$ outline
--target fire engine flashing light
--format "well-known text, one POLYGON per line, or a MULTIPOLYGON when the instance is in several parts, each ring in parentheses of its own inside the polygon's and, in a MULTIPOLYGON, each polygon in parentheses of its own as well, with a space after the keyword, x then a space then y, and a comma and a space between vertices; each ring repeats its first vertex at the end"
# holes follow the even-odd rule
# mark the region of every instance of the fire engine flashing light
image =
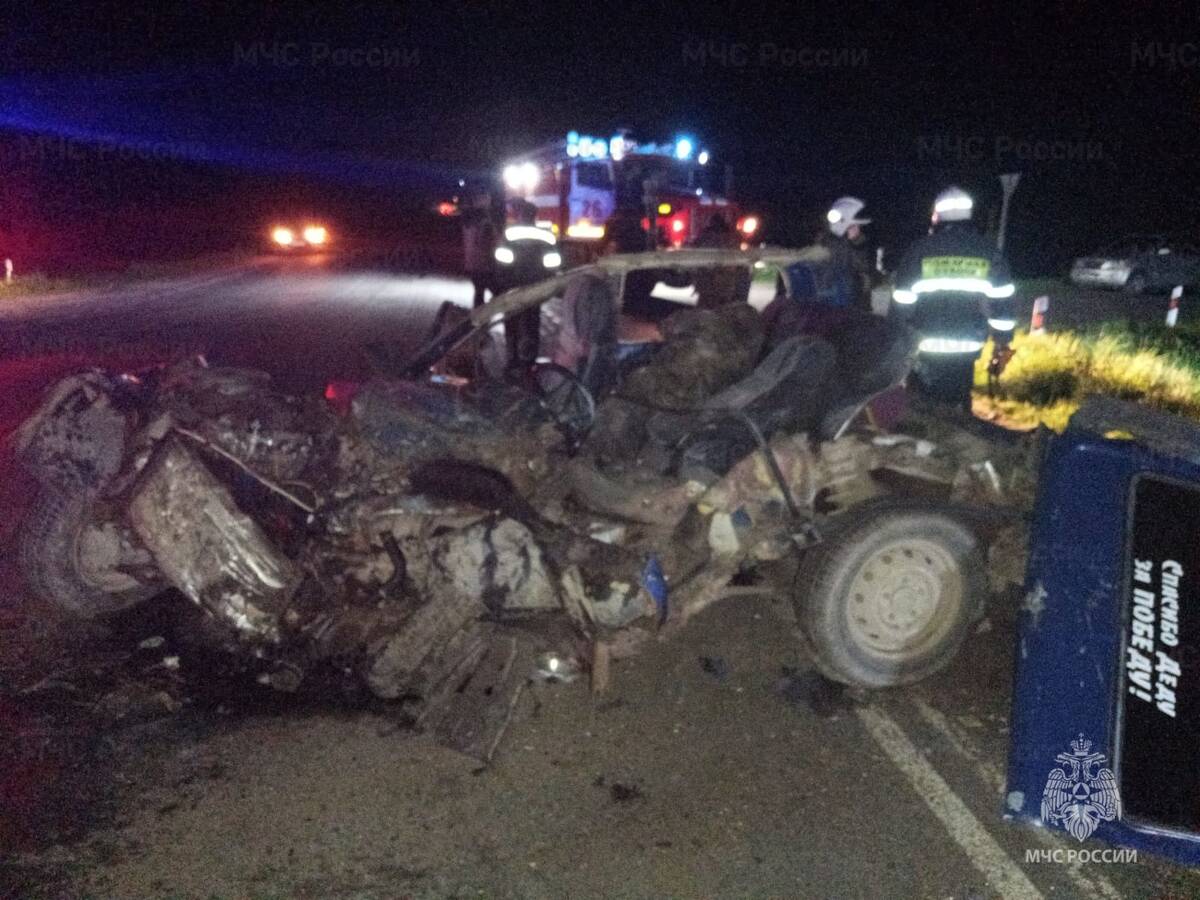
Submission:
POLYGON ((672 230, 677 233, 681 232, 685 229, 685 224, 682 219, 673 219, 672 226, 672 230))
POLYGON ((672 211, 672 206, 668 203, 660 203, 657 208, 658 215, 663 216, 669 216, 672 211))
POLYGON ((701 151, 698 155, 697 160, 698 164, 702 166, 706 165, 710 159, 708 151, 701 151))
POLYGON ((675 146, 675 155, 678 160, 686 160, 690 158, 694 149, 692 141, 686 137, 682 137, 677 139, 675 146))

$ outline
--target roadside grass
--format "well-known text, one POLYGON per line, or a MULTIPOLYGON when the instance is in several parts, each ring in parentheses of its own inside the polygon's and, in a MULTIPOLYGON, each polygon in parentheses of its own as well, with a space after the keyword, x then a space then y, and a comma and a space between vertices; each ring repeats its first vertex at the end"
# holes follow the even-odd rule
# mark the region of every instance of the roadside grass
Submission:
POLYGON ((87 281, 81 278, 51 277, 39 272, 17 277, 10 283, 0 282, 0 303, 6 298, 42 294, 59 293, 79 290, 87 286, 87 281))
POLYGON ((8 298, 111 288, 129 284, 197 274, 223 267, 244 264, 253 258, 251 254, 239 251, 231 251, 208 254, 194 259, 154 262, 132 262, 123 269, 68 276, 51 276, 39 271, 19 274, 9 283, 5 283, 0 274, 0 305, 8 298))
POLYGON ((1019 331, 1012 342, 1016 353, 996 385, 995 396, 988 397, 986 368, 992 347, 986 347, 976 367, 975 380, 978 407, 1016 428, 1031 428, 1042 425, 1061 432, 1087 395, 1098 394, 1136 401, 1157 409, 1200 420, 1200 327, 1193 325, 1170 329, 1160 326, 1109 324, 1088 332, 1061 332, 1033 335, 1019 331))

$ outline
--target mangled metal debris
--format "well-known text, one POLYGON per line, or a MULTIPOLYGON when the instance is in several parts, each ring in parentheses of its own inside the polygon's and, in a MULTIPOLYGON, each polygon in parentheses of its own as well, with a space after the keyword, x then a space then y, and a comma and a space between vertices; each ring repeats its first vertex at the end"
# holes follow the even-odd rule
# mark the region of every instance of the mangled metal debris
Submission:
MULTIPOLYGON (((360 387, 346 416, 322 404, 279 394, 263 374, 185 363, 141 380, 92 372, 62 382, 20 434, 19 450, 43 487, 43 508, 55 527, 39 531, 25 554, 27 566, 56 574, 40 584, 68 585, 73 609, 100 615, 172 586, 207 614, 216 644, 264 663, 263 683, 290 692, 320 666, 350 673, 379 697, 404 703, 427 728, 451 745, 487 759, 530 677, 570 681, 588 659, 598 690, 608 681, 608 660, 644 647, 727 595, 733 577, 761 564, 796 558, 805 577, 770 588, 792 596, 824 671, 843 682, 871 686, 908 683, 939 669, 953 655, 979 607, 971 571, 982 566, 982 543, 956 524, 955 505, 1002 507, 1017 492, 1011 464, 968 437, 884 434, 863 414, 874 396, 904 376, 894 361, 911 358, 908 333, 864 322, 886 366, 853 372, 845 336, 770 335, 749 307, 685 312, 661 326, 666 340, 594 397, 583 381, 558 371, 556 384, 586 393, 597 419, 591 429, 531 388, 504 383, 406 382, 383 377, 360 387), (929 622, 850 645, 855 602, 896 603, 896 599, 854 600, 823 559, 855 571, 890 565, 898 578, 923 578, 936 557, 946 590, 904 614, 910 620, 929 607, 929 622), (935 551, 915 555, 892 536, 899 516, 935 551), (905 512, 906 497, 921 498, 919 512, 905 512)), ((512 313, 552 298, 557 280, 501 298, 495 309, 512 313)), ((753 263, 753 256, 684 252, 669 261, 688 267, 753 263)), ((433 342, 445 352, 468 340, 467 330, 433 342)), ((599 266, 600 273, 628 271, 628 259, 599 266)))

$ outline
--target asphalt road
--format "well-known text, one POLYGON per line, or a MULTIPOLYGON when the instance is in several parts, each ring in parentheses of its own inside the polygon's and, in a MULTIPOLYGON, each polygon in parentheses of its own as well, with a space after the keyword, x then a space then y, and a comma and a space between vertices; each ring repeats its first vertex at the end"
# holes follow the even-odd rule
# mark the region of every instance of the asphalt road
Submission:
MULTIPOLYGON (((68 896, 657 897, 1162 897, 1200 894, 1200 880, 1162 862, 1068 864, 1026 862, 1026 851, 1079 846, 1057 833, 1008 824, 1002 817, 1016 595, 996 598, 988 618, 950 670, 912 689, 854 698, 801 691, 788 700, 777 690, 784 666, 808 670, 785 605, 761 601, 730 602, 705 614, 678 640, 617 668, 612 694, 593 699, 581 683, 538 691, 540 704, 512 729, 496 764, 484 771, 420 738, 399 734, 377 713, 251 714, 200 722, 162 747, 151 742, 124 762, 121 813, 68 850, 23 859, 21 872, 50 872, 68 896), (701 656, 724 661, 717 674, 701 669, 701 656)), ((315 260, 256 260, 235 268, 121 289, 56 298, 15 298, 0 307, 0 421, 18 419, 50 377, 92 359, 130 367, 181 353, 204 352, 212 362, 265 367, 293 390, 319 389, 327 380, 361 376, 366 341, 415 347, 441 301, 469 302, 469 286, 463 280, 407 275, 315 260)))

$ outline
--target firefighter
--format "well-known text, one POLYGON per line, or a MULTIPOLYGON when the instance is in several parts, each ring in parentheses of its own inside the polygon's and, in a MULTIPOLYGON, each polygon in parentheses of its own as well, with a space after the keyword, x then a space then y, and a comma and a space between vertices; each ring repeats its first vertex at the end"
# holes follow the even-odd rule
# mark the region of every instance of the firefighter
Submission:
POLYGON ((990 332, 995 344, 997 367, 1003 367, 1015 322, 1013 306, 1014 287, 1007 264, 992 242, 976 229, 972 221, 974 203, 971 196, 958 187, 949 187, 936 197, 929 234, 910 247, 897 270, 892 310, 915 328, 921 338, 916 369, 920 386, 933 398, 969 408, 976 360, 990 332))
POLYGON ((611 243, 612 252, 621 253, 631 253, 644 252, 650 249, 649 233, 643 225, 643 215, 639 207, 624 204, 617 207, 606 224, 605 240, 611 243))
MULTIPOLYGON (((698 296, 698 307, 705 309, 712 309, 732 303, 747 302, 750 285, 750 273, 746 265, 699 270, 693 278, 698 296)), ((701 248, 737 250, 740 246, 740 239, 738 234, 721 213, 717 212, 712 215, 692 245, 701 248)))
POLYGON ((494 255, 497 229, 493 220, 490 194, 485 191, 480 191, 472 197, 470 205, 462 212, 462 231, 464 268, 473 286, 473 307, 477 308, 485 303, 485 291, 495 292, 494 275, 494 255))
POLYGON ((828 227, 818 240, 818 244, 827 248, 831 255, 829 263, 815 272, 817 298, 828 305, 852 308, 861 311, 870 311, 871 272, 872 268, 868 255, 863 227, 872 221, 868 218, 861 218, 860 214, 865 206, 864 201, 855 197, 845 196, 835 201, 827 212, 826 217, 828 227))
MULTIPOLYGON (((558 273, 563 262, 553 232, 536 224, 536 207, 527 201, 519 200, 514 203, 514 223, 505 229, 504 239, 496 248, 494 255, 497 262, 496 280, 501 291, 535 283, 558 273)), ((520 376, 527 372, 537 358, 539 346, 540 308, 534 307, 509 318, 505 323, 505 335, 508 352, 507 369, 512 376, 520 376)))

